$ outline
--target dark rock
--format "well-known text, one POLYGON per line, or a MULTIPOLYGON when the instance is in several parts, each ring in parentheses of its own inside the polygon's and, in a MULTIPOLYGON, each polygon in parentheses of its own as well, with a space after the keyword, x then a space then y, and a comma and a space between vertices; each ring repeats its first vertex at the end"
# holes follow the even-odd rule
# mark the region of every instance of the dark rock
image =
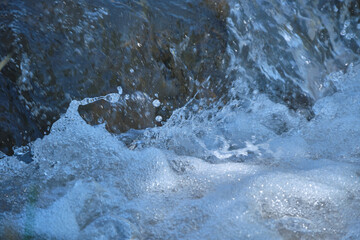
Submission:
MULTIPOLYGON (((52 125, 67 108, 71 100, 105 95, 116 91, 117 86, 122 86, 125 95, 140 91, 153 99, 157 95, 162 104, 161 110, 157 110, 164 120, 170 116, 173 110, 185 104, 198 90, 201 83, 211 76, 208 94, 214 97, 219 96, 224 86, 223 82, 226 57, 227 35, 225 20, 228 10, 226 1, 202 1, 198 0, 188 1, 163 0, 135 1, 75 1, 71 0, 59 1, 15 0, 1 4, 0 27, 0 56, 13 53, 11 61, 3 68, 0 78, 1 103, 0 136, 0 150, 8 154, 12 154, 12 145, 20 146, 46 134, 52 125)), ((124 106, 113 109, 110 115, 95 106, 81 108, 82 115, 89 119, 89 123, 96 124, 94 119, 101 117, 108 121, 107 128, 114 132, 125 132, 129 127, 142 128, 154 125, 153 118, 139 117, 142 122, 128 122, 131 118, 125 117, 130 113, 116 113, 124 110, 124 106), (107 116, 116 115, 115 119, 121 118, 121 124, 116 124, 107 116)), ((102 101, 99 106, 111 107, 102 101)))
POLYGON ((109 132, 118 133, 125 132, 131 129, 142 129, 155 126, 155 111, 150 98, 147 95, 137 92, 136 93, 129 95, 123 97, 120 101, 113 103, 104 100, 100 100, 83 106, 79 106, 78 110, 83 119, 90 124, 94 125, 106 123, 106 128, 109 132))

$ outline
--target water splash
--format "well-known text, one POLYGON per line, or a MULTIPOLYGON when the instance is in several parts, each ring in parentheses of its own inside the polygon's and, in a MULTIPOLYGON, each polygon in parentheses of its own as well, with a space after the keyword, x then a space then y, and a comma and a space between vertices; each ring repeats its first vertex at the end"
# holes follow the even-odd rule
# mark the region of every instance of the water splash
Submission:
MULTIPOLYGON (((115 93, 79 101, 73 100, 66 112, 52 127, 50 134, 32 143, 33 163, 26 164, 13 157, 1 156, 0 167, 0 236, 6 238, 26 236, 35 238, 82 239, 117 238, 130 239, 359 239, 360 201, 360 149, 358 145, 360 134, 360 65, 357 61, 338 71, 332 71, 317 55, 306 48, 306 39, 316 38, 318 32, 310 27, 318 21, 326 21, 326 16, 313 19, 303 13, 298 14, 300 23, 309 26, 306 37, 293 26, 286 23, 286 18, 292 16, 292 11, 300 8, 283 1, 268 5, 263 1, 264 7, 253 8, 254 2, 235 2, 231 9, 233 15, 228 20, 229 31, 234 33, 234 41, 227 46, 230 59, 228 78, 234 80, 223 98, 218 101, 198 97, 207 92, 212 76, 207 79, 183 107, 177 109, 162 127, 134 130, 117 135, 109 133, 103 124, 91 126, 79 115, 79 107, 99 100, 110 106, 130 100, 140 103, 145 99, 152 109, 161 108, 164 102, 153 104, 154 99, 142 93, 130 94, 115 93), (308 106, 313 113, 312 119, 307 119, 298 108, 289 108, 283 95, 288 85, 295 86, 293 100, 301 100, 297 94, 309 91, 306 75, 315 69, 325 69, 320 82, 308 83, 321 88, 312 97, 314 102, 308 106), (279 51, 272 55, 260 51, 255 45, 264 47, 266 43, 261 36, 271 31, 274 35, 268 41, 278 41, 289 49, 271 45, 279 51), (278 61, 287 72, 281 72, 277 66, 278 61), (264 15, 268 25, 260 24, 264 15), (275 86, 283 86, 285 90, 277 91, 275 86), (284 17, 279 9, 286 11, 284 17), (261 83, 259 76, 265 77, 261 83)), ((329 42, 334 41, 333 32, 329 32, 329 42)), ((342 61, 337 48, 333 53, 342 61)), ((336 13, 345 11, 338 5, 336 13)), ((21 155, 23 151, 15 149, 21 155)))

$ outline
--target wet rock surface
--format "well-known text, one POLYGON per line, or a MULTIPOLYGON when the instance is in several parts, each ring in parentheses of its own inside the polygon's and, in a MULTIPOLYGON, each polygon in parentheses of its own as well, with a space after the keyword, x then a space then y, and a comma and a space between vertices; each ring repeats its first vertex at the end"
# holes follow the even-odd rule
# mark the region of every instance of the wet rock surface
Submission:
POLYGON ((79 106, 79 113, 88 124, 95 125, 105 123, 108 132, 119 133, 125 132, 131 129, 143 129, 149 127, 153 127, 155 124, 155 109, 149 97, 143 93, 135 92, 134 94, 128 95, 116 102, 110 102, 105 100, 101 100, 85 105, 79 106))
POLYGON ((315 116, 311 108, 316 100, 337 91, 333 84, 325 78, 330 72, 341 70, 345 71, 350 64, 358 59, 360 46, 359 38, 360 10, 358 1, 312 1, 284 2, 273 0, 266 1, 202 0, 177 1, 153 0, 122 1, 118 0, 63 1, 2 0, 0 4, 0 56, 2 61, 11 54, 10 62, 1 61, 0 86, 0 151, 12 155, 14 146, 24 145, 48 133, 52 125, 67 108, 71 100, 102 96, 116 92, 119 85, 123 91, 122 100, 126 95, 141 94, 148 100, 133 101, 132 106, 121 103, 109 103, 103 100, 80 107, 80 115, 90 124, 106 123, 109 132, 118 133, 134 128, 139 129, 160 125, 168 119, 174 110, 182 106, 192 98, 207 99, 206 104, 220 99, 225 102, 232 98, 246 98, 259 92, 267 94, 273 101, 281 103, 292 109, 302 111, 309 120, 315 116), (246 91, 237 89, 235 97, 227 90, 238 85, 247 85, 246 91), (159 107, 152 107, 151 102, 157 99, 162 103, 159 107))
MULTIPOLYGON (((46 1, 21 1, 1 2, 1 33, 0 56, 13 53, 11 60, 0 73, 1 91, 0 150, 8 154, 12 153, 12 146, 24 145, 48 132, 52 124, 66 109, 71 100, 104 95, 116 91, 117 86, 121 86, 125 94, 131 94, 138 91, 162 102, 161 115, 164 120, 170 116, 173 110, 185 104, 197 91, 207 78, 212 86, 211 95, 218 95, 226 84, 223 80, 226 59, 225 52, 227 43, 226 20, 228 9, 226 1, 95 1, 75 1, 67 0, 50 2, 46 1)), ((81 112, 87 111, 85 120, 93 124, 98 121, 100 115, 112 113, 97 110, 104 102, 98 102, 96 107, 83 108, 81 112)), ((145 123, 124 124, 135 128, 154 125, 154 118, 145 123)), ((107 128, 113 132, 125 131, 129 128, 118 125, 107 128)), ((125 122, 124 113, 114 113, 120 122, 125 122)))

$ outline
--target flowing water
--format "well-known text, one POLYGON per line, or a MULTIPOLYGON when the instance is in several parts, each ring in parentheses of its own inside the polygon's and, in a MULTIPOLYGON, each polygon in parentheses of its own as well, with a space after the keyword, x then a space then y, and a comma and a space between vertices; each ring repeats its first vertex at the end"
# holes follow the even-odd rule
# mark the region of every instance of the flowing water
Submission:
POLYGON ((18 110, 11 112, 16 116, 24 116, 27 124, 13 123, 15 130, 32 128, 39 132, 51 125, 48 135, 32 141, 36 134, 23 141, 3 141, 3 151, 10 155, 9 146, 30 143, 13 149, 14 156, 0 155, 0 239, 345 239, 360 239, 360 40, 360 6, 358 1, 287 1, 277 0, 237 1, 149 1, 69 1, 29 5, 31 1, 3 2, 14 19, 2 20, 16 37, 23 36, 17 43, 27 42, 27 46, 13 46, 12 59, 2 71, 1 80, 16 78, 9 89, 18 89, 19 101, 8 102, 18 110), (43 30, 31 32, 34 16, 30 14, 40 10, 49 15, 40 19, 40 27, 48 28, 49 34, 39 43, 43 30))

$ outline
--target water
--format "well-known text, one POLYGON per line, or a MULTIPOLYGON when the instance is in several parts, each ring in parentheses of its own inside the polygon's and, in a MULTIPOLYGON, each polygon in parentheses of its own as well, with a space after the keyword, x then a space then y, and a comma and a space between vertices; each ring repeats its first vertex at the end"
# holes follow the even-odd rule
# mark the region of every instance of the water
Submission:
MULTIPOLYGON (((360 33, 357 27, 358 15, 350 11, 355 2, 332 3, 311 1, 311 8, 305 0, 292 3, 281 1, 230 1, 226 24, 229 35, 226 53, 228 58, 223 81, 227 87, 216 92, 216 78, 211 74, 197 83, 198 87, 182 107, 176 108, 168 119, 162 118, 158 127, 145 125, 150 121, 133 123, 143 125, 137 128, 130 124, 132 119, 158 119, 162 112, 155 112, 166 104, 158 95, 139 91, 127 93, 125 88, 114 86, 114 91, 80 100, 72 100, 66 112, 53 124, 49 135, 34 141, 27 147, 15 149, 15 156, 0 156, 0 237, 8 239, 235 239, 360 239, 360 147, 358 141, 360 134, 360 63, 357 59, 360 33), (124 113, 120 118, 124 121, 117 125, 107 114, 124 113), (33 162, 29 164, 18 160, 30 150, 33 162), (350 39, 340 33, 344 29, 356 37, 350 39), (94 111, 97 118, 85 115, 94 111), (126 125, 127 132, 116 130, 126 125), (327 39, 324 43, 321 33, 326 33, 327 39), (211 93, 216 93, 215 100, 211 93)), ((175 57, 179 53, 172 48, 171 53, 175 57)))

